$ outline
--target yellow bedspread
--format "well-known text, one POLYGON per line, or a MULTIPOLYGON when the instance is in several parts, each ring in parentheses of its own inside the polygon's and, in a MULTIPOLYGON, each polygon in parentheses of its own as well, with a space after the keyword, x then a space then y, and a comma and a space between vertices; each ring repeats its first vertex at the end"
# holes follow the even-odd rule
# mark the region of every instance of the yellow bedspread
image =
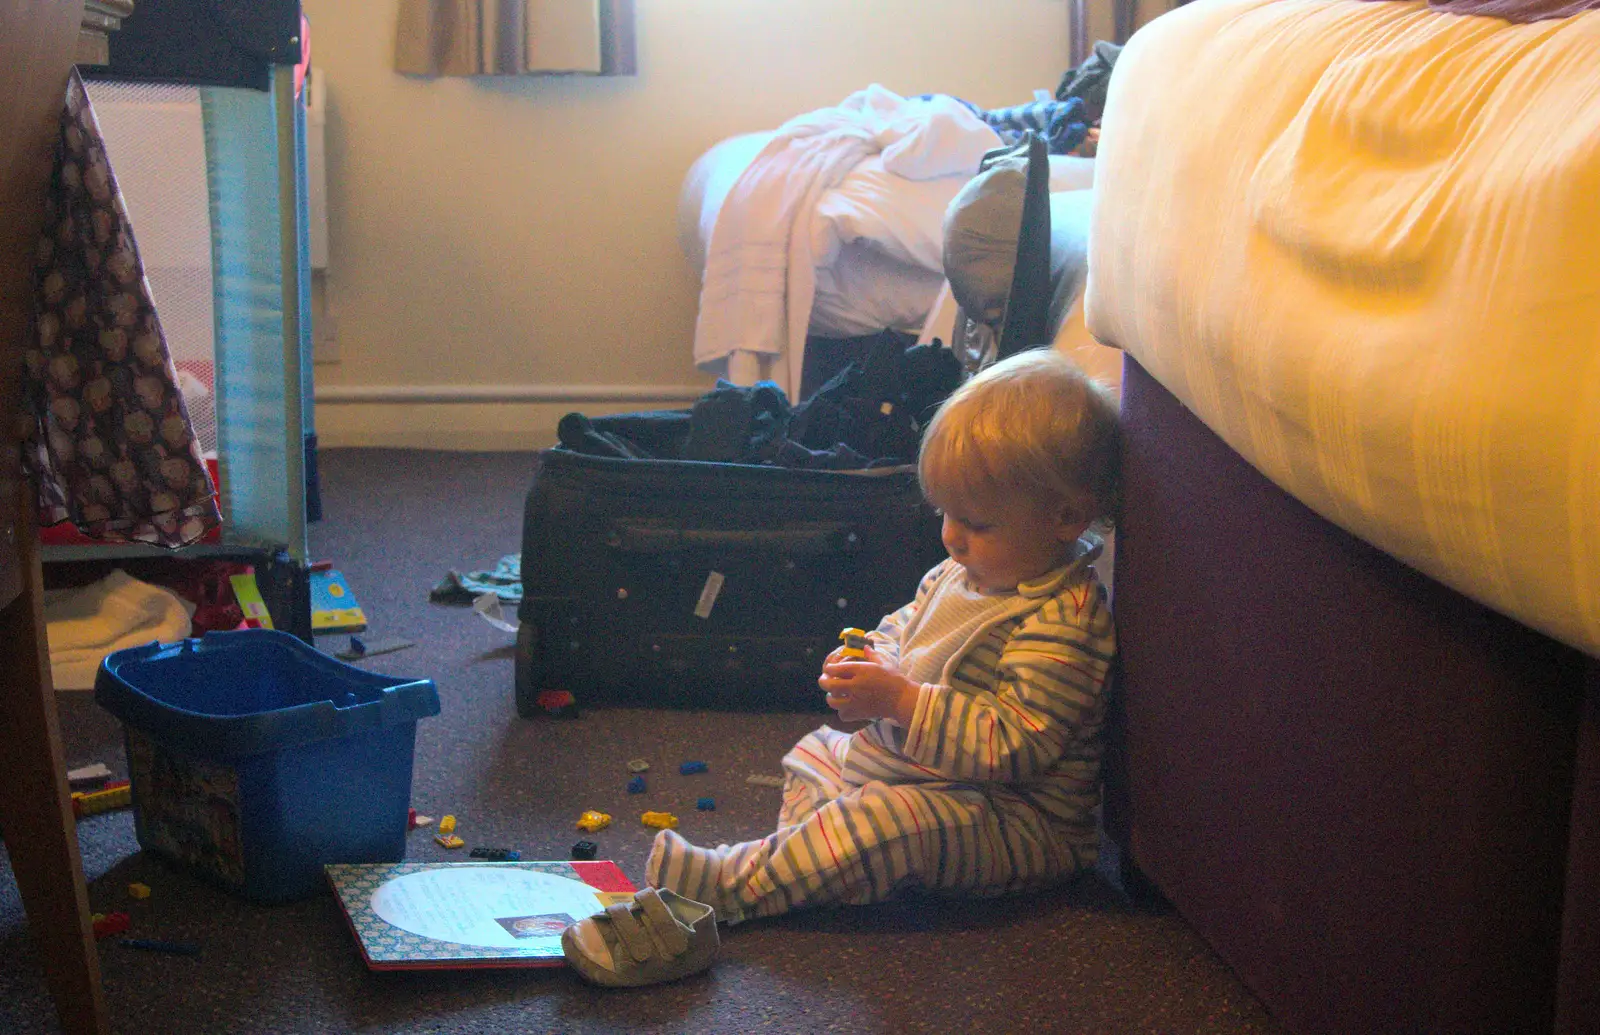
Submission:
POLYGON ((1324 516, 1430 576, 1563 641, 1600 656, 1600 12, 1523 25, 1430 12, 1423 3, 1366 3, 1355 0, 1197 0, 1137 32, 1116 65, 1099 153, 1086 302, 1088 327, 1101 341, 1123 347, 1256 468, 1324 516))

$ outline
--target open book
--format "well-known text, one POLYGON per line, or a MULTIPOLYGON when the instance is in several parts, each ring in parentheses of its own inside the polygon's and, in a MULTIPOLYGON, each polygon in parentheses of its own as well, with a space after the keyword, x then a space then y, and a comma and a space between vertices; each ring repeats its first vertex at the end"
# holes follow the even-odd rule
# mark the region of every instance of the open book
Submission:
POLYGON ((324 868, 366 962, 372 970, 556 966, 565 963, 559 939, 565 927, 616 902, 631 901, 635 888, 612 861, 532 861, 508 862, 329 864, 324 868))

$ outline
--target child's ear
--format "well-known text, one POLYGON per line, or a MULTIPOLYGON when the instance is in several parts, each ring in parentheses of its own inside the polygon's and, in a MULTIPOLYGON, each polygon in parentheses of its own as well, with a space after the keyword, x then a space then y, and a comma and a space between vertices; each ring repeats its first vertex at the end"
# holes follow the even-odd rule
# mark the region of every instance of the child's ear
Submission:
POLYGON ((1077 516, 1073 508, 1063 505, 1059 512, 1056 533, 1058 540, 1064 543, 1074 542, 1082 536, 1090 526, 1091 522, 1083 520, 1077 516))

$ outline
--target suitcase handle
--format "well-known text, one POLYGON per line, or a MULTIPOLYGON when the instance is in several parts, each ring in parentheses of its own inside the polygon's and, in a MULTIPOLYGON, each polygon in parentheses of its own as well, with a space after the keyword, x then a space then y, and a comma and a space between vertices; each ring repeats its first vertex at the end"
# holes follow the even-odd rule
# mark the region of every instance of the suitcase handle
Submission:
POLYGON ((611 548, 632 553, 659 554, 709 549, 757 552, 773 555, 813 555, 851 552, 859 546, 860 538, 851 524, 843 522, 820 522, 793 524, 765 529, 705 528, 640 522, 614 521, 607 541, 611 548))

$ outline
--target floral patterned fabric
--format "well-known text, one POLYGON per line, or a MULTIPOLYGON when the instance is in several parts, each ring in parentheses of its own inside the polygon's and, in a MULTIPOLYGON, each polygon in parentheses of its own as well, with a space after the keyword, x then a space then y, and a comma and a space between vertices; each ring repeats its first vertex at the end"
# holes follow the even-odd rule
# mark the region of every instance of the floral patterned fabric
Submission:
POLYGON ((91 537, 115 541, 139 541, 174 547, 192 543, 220 522, 215 490, 191 426, 128 219, 83 82, 74 71, 60 120, 61 131, 35 269, 37 339, 26 355, 26 385, 32 408, 26 457, 38 480, 41 524, 69 520, 91 537))

